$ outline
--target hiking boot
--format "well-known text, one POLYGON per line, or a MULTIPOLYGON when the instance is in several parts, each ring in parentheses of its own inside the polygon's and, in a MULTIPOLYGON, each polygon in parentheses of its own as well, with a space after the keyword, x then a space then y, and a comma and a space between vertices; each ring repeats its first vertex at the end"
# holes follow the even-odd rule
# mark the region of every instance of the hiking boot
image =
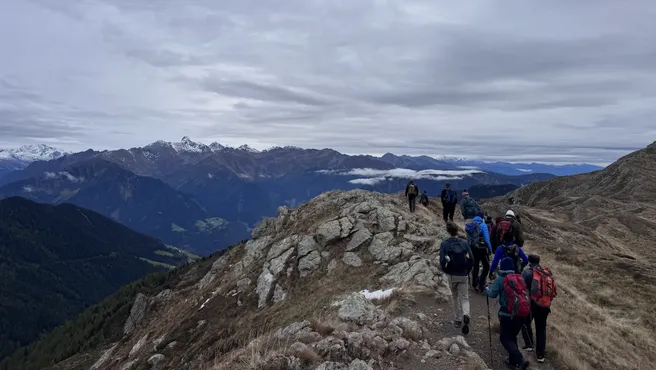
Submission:
POLYGON ((521 349, 524 350, 528 352, 532 352, 533 350, 533 348, 531 346, 527 345, 526 345, 521 349))
POLYGON ((528 361, 524 361, 524 363, 518 368, 521 370, 525 370, 529 368, 530 364, 530 362, 528 361))
POLYGON ((463 320, 464 324, 462 327, 462 331, 463 335, 465 335, 469 334, 470 328, 469 329, 470 321, 470 316, 466 315, 464 315, 463 320))
POLYGON ((462 321, 456 320, 458 321, 454 321, 453 324, 455 328, 461 328, 462 326, 462 321))
POLYGON ((545 358, 543 357, 538 357, 537 360, 538 363, 543 363, 545 362, 545 358))

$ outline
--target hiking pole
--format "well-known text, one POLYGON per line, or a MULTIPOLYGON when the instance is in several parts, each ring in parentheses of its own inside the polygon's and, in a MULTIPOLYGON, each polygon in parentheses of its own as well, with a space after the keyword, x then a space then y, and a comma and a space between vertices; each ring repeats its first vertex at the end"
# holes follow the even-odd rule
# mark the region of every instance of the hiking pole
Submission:
POLYGON ((486 294, 487 311, 488 325, 489 342, 490 352, 490 356, 491 368, 495 369, 494 365, 493 354, 492 344, 491 323, 491 319, 489 305, 489 298, 486 294))

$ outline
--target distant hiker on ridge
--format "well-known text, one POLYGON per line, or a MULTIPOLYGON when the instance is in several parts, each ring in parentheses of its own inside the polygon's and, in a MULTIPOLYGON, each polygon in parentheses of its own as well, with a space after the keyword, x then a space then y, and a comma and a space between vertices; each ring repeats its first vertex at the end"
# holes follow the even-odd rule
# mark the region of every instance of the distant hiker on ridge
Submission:
POLYGON ((456 206, 458 202, 458 198, 456 192, 451 188, 451 184, 447 183, 441 193, 441 200, 443 207, 443 218, 445 222, 452 221, 454 216, 456 206))
POLYGON ((405 195, 408 199, 410 212, 414 214, 416 203, 416 198, 419 193, 419 189, 417 185, 415 184, 413 180, 412 179, 406 187, 405 194, 405 195))
POLYGON ((477 216, 478 213, 481 212, 480 207, 476 201, 472 198, 470 196, 466 189, 462 192, 463 197, 460 203, 461 208, 461 212, 463 216, 464 220, 472 219, 477 216))
POLYGON ((440 248, 440 264, 442 269, 447 276, 452 294, 455 319, 453 324, 457 328, 462 328, 462 332, 465 336, 469 333, 470 317, 470 305, 468 291, 468 276, 471 270, 473 262, 471 250, 465 240, 457 237, 459 227, 452 222, 447 222, 446 228, 451 237, 442 242, 440 248))
POLYGON ((484 222, 482 217, 476 216, 473 221, 470 222, 465 225, 465 231, 467 235, 469 246, 473 253, 474 261, 473 259, 472 282, 471 281, 472 286, 476 292, 483 292, 486 285, 486 280, 489 270, 490 264, 489 257, 492 253, 492 245, 490 239, 489 228, 484 222), (479 276, 479 267, 482 263, 482 270, 479 276))
POLYGON ((489 298, 499 298, 499 310, 498 315, 500 326, 500 339, 501 343, 508 353, 509 357, 507 363, 509 367, 524 370, 528 368, 529 362, 525 360, 517 344, 517 336, 524 325, 526 319, 530 314, 529 292, 521 276, 514 271, 514 263, 512 259, 506 257, 501 262, 499 274, 490 287, 486 288, 485 293, 489 298))
POLYGON ((428 207, 429 201, 429 197, 428 199, 427 193, 428 192, 424 191, 421 196, 420 198, 420 202, 423 206, 428 207))
POLYGON ((538 363, 543 363, 545 360, 547 317, 550 313, 551 301, 557 297, 556 285, 550 270, 540 266, 540 257, 537 255, 528 255, 529 268, 524 271, 522 275, 531 295, 531 313, 526 321, 525 325, 522 329, 522 333, 525 345, 523 349, 531 351, 534 343, 538 363), (536 342, 533 341, 532 321, 535 320, 535 328, 536 342))

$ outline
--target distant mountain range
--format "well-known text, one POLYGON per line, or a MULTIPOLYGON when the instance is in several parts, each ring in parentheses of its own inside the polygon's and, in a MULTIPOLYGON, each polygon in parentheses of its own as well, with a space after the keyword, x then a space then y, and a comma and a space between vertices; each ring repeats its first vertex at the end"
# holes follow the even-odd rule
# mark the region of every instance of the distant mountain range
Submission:
POLYGON ((189 254, 165 246, 152 238, 136 232, 95 212, 70 204, 51 205, 39 204, 20 197, 10 197, 0 201, 0 298, 0 359, 19 347, 23 346, 101 300, 121 286, 142 277, 151 272, 173 267, 188 262, 189 254))
POLYGON ((499 186, 519 187, 537 181, 553 178, 554 174, 536 171, 537 169, 560 173, 591 169, 587 167, 475 162, 462 159, 401 156, 387 154, 381 157, 366 155, 346 155, 331 149, 303 149, 295 147, 275 147, 261 152, 246 146, 234 148, 215 143, 205 145, 185 137, 179 142, 158 141, 144 147, 109 151, 87 151, 38 159, 23 168, 0 177, 0 198, 17 195, 40 202, 57 204, 66 201, 94 210, 176 247, 206 254, 248 238, 250 228, 264 216, 273 215, 281 204, 294 207, 324 192, 337 189, 346 190, 360 188, 389 193, 401 191, 411 178, 431 196, 436 196, 446 182, 451 182, 457 190, 479 185, 479 197, 498 195, 499 186), (497 186, 487 193, 486 185, 497 186), (500 171, 489 170, 491 165, 500 171))
POLYGON ((10 172, 23 169, 33 162, 38 161, 46 161, 59 158, 70 153, 59 150, 47 145, 41 144, 39 145, 24 145, 15 149, 0 149, 0 177, 10 172))

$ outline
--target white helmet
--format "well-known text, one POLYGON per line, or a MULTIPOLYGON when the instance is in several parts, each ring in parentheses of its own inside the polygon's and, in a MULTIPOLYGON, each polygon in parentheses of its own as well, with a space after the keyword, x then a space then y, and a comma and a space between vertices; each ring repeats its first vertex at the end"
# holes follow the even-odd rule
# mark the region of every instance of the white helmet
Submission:
POLYGON ((508 210, 505 215, 506 216, 510 216, 515 217, 515 213, 511 210, 508 210))

